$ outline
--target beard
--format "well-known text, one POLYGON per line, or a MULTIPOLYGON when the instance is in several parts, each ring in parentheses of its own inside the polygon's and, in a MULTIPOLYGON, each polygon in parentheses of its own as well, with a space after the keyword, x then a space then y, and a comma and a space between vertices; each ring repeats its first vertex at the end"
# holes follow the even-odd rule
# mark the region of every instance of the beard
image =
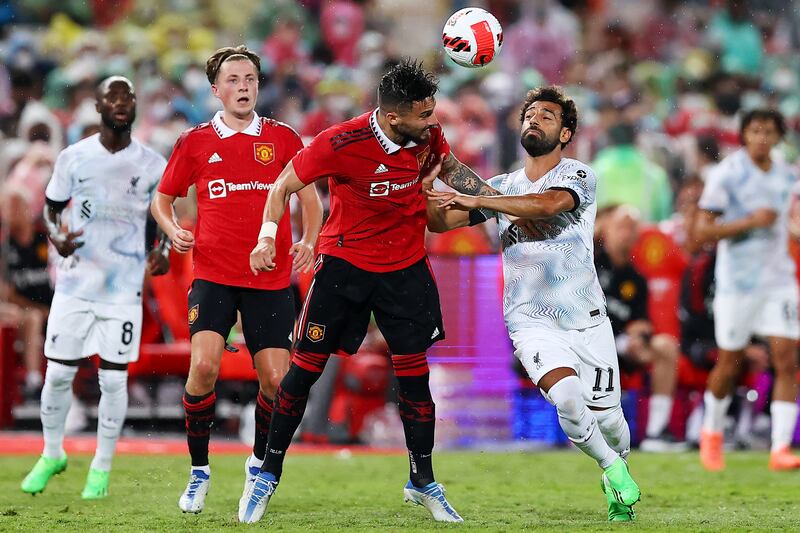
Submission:
POLYGON ((128 120, 124 122, 116 122, 111 115, 101 114, 101 119, 104 125, 116 133, 120 133, 130 131, 135 120, 136 116, 135 109, 131 114, 128 120))
POLYGON ((425 144, 430 138, 429 128, 426 128, 420 131, 407 128, 401 124, 399 124, 393 127, 396 134, 402 135, 403 141, 402 145, 406 144, 409 140, 413 141, 417 144, 425 144))
POLYGON ((556 136, 549 138, 542 133, 542 136, 530 135, 527 134, 531 131, 535 131, 537 130, 527 129, 522 135, 520 140, 523 147, 531 157, 538 157, 552 152, 555 148, 561 144, 559 138, 556 136))

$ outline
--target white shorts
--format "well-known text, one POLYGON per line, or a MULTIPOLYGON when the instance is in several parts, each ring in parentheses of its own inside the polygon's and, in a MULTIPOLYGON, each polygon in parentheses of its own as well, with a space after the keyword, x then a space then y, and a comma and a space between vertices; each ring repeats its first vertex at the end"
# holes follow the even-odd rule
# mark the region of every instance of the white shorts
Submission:
POLYGON ((46 358, 65 360, 75 360, 97 354, 103 359, 113 363, 123 364, 138 361, 142 321, 142 304, 111 304, 91 301, 56 293, 53 299, 48 320, 44 351, 46 358))
POLYGON ((732 294, 716 293, 713 305, 715 325, 715 338, 718 347, 725 350, 737 351, 745 348, 753 335, 794 339, 800 339, 800 321, 798 317, 798 294, 796 285, 782 289, 776 289, 749 294, 732 294))
POLYGON ((557 368, 565 367, 574 369, 584 386, 583 391, 584 399, 589 406, 605 408, 615 407, 620 404, 620 386, 619 367, 614 337, 610 321, 607 317, 600 325, 580 330, 562 330, 538 327, 525 328, 510 334, 515 348, 515 355, 523 365, 535 385, 545 374, 557 368))

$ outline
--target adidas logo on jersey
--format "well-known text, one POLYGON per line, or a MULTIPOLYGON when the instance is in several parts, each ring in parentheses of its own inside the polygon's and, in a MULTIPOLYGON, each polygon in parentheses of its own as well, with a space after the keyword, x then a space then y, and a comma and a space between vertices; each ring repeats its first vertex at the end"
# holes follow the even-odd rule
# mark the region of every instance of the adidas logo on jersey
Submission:
POLYGON ((381 162, 374 172, 374 174, 381 174, 387 172, 388 172, 388 168, 383 164, 381 162))
POLYGON ((440 331, 437 326, 435 328, 431 337, 431 339, 435 339, 440 333, 440 331))
POLYGON ((208 159, 208 163, 212 163, 221 162, 223 161, 221 157, 216 152, 208 159))

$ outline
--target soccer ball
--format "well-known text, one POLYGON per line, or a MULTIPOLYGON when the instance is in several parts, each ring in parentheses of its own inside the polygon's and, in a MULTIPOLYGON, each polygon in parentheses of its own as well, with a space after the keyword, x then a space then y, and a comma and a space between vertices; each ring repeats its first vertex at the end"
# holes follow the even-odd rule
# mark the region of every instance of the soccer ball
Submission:
POLYGON ((489 64, 500 50, 503 40, 502 28, 496 18, 491 14, 483 9, 474 7, 461 9, 453 14, 447 21, 443 29, 443 44, 446 54, 456 63, 464 67, 473 68, 481 67, 489 64))

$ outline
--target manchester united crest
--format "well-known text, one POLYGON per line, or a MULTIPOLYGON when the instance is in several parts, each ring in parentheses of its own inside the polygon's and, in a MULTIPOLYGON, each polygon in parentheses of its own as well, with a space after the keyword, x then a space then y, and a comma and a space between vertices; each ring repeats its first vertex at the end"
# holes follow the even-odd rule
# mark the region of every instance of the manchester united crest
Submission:
POLYGON ((199 304, 195 304, 189 311, 188 316, 188 321, 190 325, 194 323, 197 318, 199 314, 199 304))
POLYGON ((325 331, 326 326, 313 323, 309 322, 306 334, 307 338, 313 342, 317 342, 321 341, 324 337, 325 331))
POLYGON ((424 168, 425 164, 427 161, 430 154, 430 145, 423 150, 417 154, 418 166, 420 169, 424 168))
POLYGON ((254 154, 255 160, 264 165, 266 165, 272 162, 274 158, 274 145, 271 143, 254 143, 254 154))

